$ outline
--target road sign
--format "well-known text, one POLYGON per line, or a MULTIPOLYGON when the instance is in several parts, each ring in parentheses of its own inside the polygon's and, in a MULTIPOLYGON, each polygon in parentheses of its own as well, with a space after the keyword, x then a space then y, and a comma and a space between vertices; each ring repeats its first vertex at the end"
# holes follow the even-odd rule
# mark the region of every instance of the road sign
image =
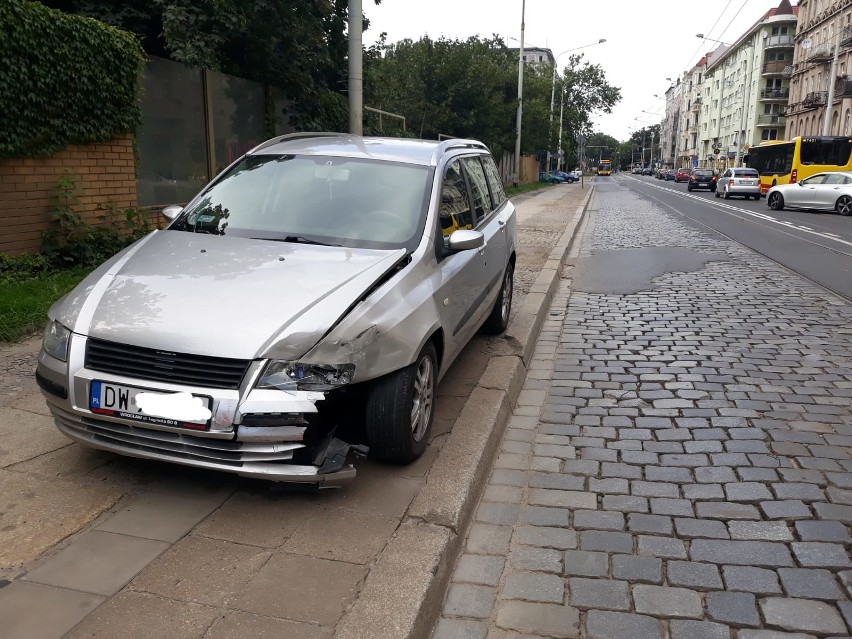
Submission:
POLYGON ((720 149, 718 148, 714 148, 713 151, 714 154, 717 155, 720 153, 720 149))

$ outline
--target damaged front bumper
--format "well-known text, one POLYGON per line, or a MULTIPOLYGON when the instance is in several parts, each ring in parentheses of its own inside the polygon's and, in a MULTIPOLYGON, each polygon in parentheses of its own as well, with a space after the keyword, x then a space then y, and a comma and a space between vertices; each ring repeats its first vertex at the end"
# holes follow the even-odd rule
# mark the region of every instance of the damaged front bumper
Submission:
POLYGON ((323 394, 261 390, 246 388, 231 390, 185 387, 112 375, 108 376, 110 383, 146 388, 159 393, 187 392, 211 397, 212 416, 208 430, 201 431, 150 423, 142 425, 132 420, 89 410, 89 396, 92 382, 105 379, 104 373, 90 370, 75 356, 73 344, 68 365, 41 352, 36 376, 58 429, 70 438, 87 446, 129 456, 230 473, 242 476, 281 482, 330 486, 354 479, 356 472, 348 458, 353 454, 363 455, 366 451, 334 437, 334 429, 320 432, 304 418, 316 412, 315 402, 323 398, 323 394))

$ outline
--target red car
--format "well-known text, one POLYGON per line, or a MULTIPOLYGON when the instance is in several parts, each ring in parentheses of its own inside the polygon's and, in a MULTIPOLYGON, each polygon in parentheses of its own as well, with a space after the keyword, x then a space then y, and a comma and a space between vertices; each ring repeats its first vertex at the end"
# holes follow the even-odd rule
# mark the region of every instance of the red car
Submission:
POLYGON ((675 176, 675 182, 688 181, 691 175, 692 170, 687 168, 679 168, 675 176))

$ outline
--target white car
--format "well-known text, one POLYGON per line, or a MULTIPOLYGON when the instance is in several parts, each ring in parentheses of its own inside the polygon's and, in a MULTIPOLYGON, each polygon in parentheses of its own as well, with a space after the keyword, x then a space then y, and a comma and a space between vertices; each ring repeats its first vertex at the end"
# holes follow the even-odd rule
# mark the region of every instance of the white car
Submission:
POLYGON ((774 210, 781 210, 786 207, 791 208, 823 210, 834 210, 842 215, 852 215, 852 172, 825 172, 818 173, 793 184, 777 185, 771 188, 767 195, 767 205, 774 210))
POLYGON ((760 176, 757 170, 752 168, 738 168, 729 168, 718 178, 716 187, 715 196, 718 197, 723 196, 727 199, 734 195, 741 195, 746 199, 753 198, 759 200, 761 195, 760 188, 760 176))

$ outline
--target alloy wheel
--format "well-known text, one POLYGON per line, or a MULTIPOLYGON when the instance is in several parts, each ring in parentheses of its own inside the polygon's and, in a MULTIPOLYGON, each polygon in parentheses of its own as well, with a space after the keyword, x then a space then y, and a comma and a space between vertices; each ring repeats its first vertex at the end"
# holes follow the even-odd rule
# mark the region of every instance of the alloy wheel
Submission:
POLYGON ((847 216, 852 215, 852 198, 844 195, 839 198, 837 202, 836 207, 837 212, 843 215, 847 216))
POLYGON ((433 402, 434 387, 433 363, 431 357, 425 356, 419 361, 413 382, 413 393, 411 415, 411 423, 412 437, 415 442, 420 442, 429 426, 433 402))

